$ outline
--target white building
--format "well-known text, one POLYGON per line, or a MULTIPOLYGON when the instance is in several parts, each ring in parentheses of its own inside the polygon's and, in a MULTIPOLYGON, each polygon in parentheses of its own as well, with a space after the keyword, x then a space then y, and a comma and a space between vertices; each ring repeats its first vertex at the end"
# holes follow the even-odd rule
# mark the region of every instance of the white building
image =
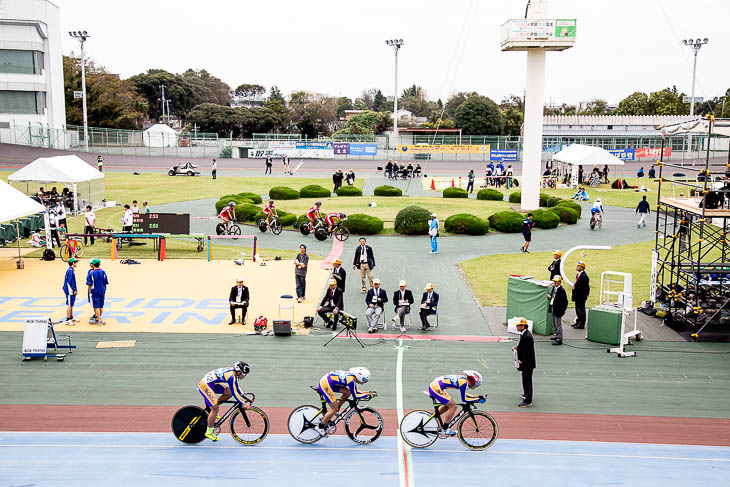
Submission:
MULTIPOLYGON (((22 127, 19 132, 28 137, 33 127, 32 133, 51 132, 44 129, 65 129, 66 125, 61 37, 60 12, 59 7, 47 0, 0 0, 0 142, 14 142, 15 126, 22 127)), ((49 141, 48 145, 56 146, 49 141)))
POLYGON ((662 125, 668 125, 684 122, 691 119, 690 115, 676 116, 655 115, 637 116, 603 115, 599 116, 587 115, 557 115, 557 116, 543 116, 543 135, 548 136, 614 136, 618 137, 639 136, 657 136, 661 134, 656 127, 662 125))

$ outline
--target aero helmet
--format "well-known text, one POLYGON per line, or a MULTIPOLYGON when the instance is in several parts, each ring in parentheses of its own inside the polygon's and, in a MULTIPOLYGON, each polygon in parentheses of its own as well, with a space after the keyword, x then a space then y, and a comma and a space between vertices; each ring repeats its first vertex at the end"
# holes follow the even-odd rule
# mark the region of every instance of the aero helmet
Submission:
POLYGON ((369 369, 362 367, 355 367, 348 370, 358 381, 362 383, 366 383, 370 380, 371 376, 369 369))
POLYGON ((463 373, 468 382, 470 386, 475 387, 479 387, 482 382, 482 377, 480 373, 476 371, 472 370, 464 370, 463 373))

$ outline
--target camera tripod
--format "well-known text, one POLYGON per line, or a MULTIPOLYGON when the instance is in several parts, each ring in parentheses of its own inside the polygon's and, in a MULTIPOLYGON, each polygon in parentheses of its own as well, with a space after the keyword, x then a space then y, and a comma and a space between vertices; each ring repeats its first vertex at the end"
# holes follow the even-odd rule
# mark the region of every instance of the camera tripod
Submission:
MULTIPOLYGON (((366 348, 364 344, 354 331, 358 319, 346 313, 342 312, 342 316, 341 320, 343 325, 342 329, 334 335, 325 343, 322 345, 325 347, 336 338, 345 332, 345 336, 349 338, 354 338, 362 348, 366 348)), ((334 322, 337 323, 338 319, 334 322)))

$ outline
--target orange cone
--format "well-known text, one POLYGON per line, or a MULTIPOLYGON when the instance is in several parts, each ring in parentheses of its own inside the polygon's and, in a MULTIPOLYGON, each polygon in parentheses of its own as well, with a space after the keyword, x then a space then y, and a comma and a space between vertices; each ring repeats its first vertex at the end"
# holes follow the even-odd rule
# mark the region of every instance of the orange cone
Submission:
POLYGON ((432 178, 431 183, 431 190, 435 190, 435 188, 436 190, 434 181, 432 178))

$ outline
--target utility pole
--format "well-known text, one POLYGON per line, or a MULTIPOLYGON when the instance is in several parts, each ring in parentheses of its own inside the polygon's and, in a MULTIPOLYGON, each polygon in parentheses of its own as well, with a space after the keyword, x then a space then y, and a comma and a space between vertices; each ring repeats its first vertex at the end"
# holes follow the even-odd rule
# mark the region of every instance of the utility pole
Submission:
POLYGON ((393 47, 395 55, 395 77, 394 75, 395 83, 394 110, 393 122, 394 124, 394 143, 396 152, 397 154, 399 140, 398 129, 398 56, 399 50, 404 43, 403 39, 393 39, 385 41, 387 45, 393 47))
POLYGON ((68 34, 79 41, 81 53, 81 64, 82 86, 82 113, 84 133, 84 150, 88 153, 88 132, 87 109, 86 84, 85 83, 85 51, 84 49, 86 40, 90 37, 86 30, 82 31, 72 31, 68 34))
MULTIPOLYGON (((159 86, 161 91, 162 114, 161 120, 164 123, 166 119, 165 116, 166 101, 165 96, 165 90, 166 86, 164 84, 160 84, 159 86)), ((169 111, 168 113, 168 118, 169 116, 169 111)))
MULTIPOLYGON (((690 39, 683 40, 683 44, 690 47, 694 52, 692 79, 691 89, 690 112, 690 118, 694 117, 695 97, 695 89, 696 73, 697 59, 700 48, 704 45, 708 43, 708 38, 702 39, 698 38, 694 40, 690 39)), ((690 152, 692 151, 692 137, 691 133, 688 133, 688 144, 690 152)), ((693 166, 694 164, 694 157, 693 159, 693 166)))

